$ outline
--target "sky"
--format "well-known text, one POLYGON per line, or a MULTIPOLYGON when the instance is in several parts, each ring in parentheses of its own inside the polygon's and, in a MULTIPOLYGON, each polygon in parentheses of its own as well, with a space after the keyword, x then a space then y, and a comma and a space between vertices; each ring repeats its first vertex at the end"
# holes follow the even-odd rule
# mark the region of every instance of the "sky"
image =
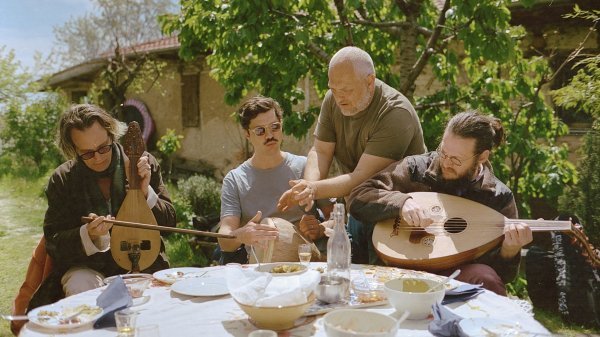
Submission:
POLYGON ((7 46, 3 54, 12 49, 15 53, 22 66, 32 69, 34 65, 33 58, 35 51, 39 51, 44 55, 48 55, 53 45, 54 40, 53 27, 62 25, 71 18, 77 17, 94 9, 92 0, 0 0, 0 46, 7 46))

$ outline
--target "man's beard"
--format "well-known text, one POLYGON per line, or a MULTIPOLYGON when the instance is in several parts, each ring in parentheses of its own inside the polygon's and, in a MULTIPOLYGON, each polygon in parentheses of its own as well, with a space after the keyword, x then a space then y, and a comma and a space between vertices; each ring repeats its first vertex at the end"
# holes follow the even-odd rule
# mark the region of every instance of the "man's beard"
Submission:
POLYGON ((441 186, 443 186, 444 190, 448 191, 452 191, 461 189, 465 189, 467 186, 471 184, 474 178, 480 164, 476 161, 464 174, 456 178, 451 179, 447 179, 443 177, 441 164, 440 166, 439 179, 441 186))

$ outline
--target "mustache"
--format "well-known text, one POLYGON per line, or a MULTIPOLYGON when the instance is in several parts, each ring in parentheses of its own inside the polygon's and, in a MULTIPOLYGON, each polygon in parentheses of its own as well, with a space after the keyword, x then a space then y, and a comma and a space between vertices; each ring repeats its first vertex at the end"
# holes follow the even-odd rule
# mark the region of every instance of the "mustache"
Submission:
POLYGON ((268 145, 266 144, 273 142, 278 142, 278 140, 277 139, 273 137, 274 138, 269 138, 265 140, 264 145, 268 145))

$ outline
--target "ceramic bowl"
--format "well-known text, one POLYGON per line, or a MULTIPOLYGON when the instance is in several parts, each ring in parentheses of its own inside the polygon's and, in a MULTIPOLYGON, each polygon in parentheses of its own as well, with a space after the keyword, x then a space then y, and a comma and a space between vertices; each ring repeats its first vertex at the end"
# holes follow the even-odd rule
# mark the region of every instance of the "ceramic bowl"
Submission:
POLYGON ((431 313, 433 303, 441 303, 445 294, 445 287, 440 285, 440 282, 424 278, 407 278, 400 278, 387 281, 384 285, 384 290, 391 305, 399 312, 410 311, 409 319, 418 320, 427 318, 431 313), (424 292, 429 289, 438 286, 436 291, 429 292, 424 292))
POLYGON ((240 307, 249 317, 252 323, 259 328, 279 331, 294 328, 294 322, 303 315, 308 308, 315 302, 315 295, 311 293, 306 303, 290 306, 262 307, 247 305, 241 303, 234 299, 240 307))
POLYGON ((398 325, 397 321, 393 318, 387 315, 370 311, 358 309, 339 309, 329 312, 324 316, 323 321, 326 333, 328 337, 392 337, 397 335, 398 325))

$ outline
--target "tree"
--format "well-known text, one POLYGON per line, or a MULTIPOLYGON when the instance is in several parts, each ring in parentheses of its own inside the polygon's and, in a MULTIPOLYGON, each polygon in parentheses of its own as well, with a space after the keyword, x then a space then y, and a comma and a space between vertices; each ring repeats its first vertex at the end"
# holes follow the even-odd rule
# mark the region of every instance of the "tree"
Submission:
POLYGON ((80 17, 73 18, 62 25, 54 28, 54 33, 58 48, 54 51, 59 57, 63 67, 79 64, 102 56, 113 51, 116 47, 131 46, 162 37, 161 31, 157 20, 158 16, 169 12, 173 7, 172 1, 168 0, 94 0, 95 10, 80 17))
POLYGON ((0 107, 4 106, 15 99, 22 99, 28 90, 28 86, 31 81, 31 75, 22 70, 20 63, 15 58, 14 50, 6 50, 6 46, 0 46, 0 107))
POLYGON ((96 59, 106 59, 107 63, 90 91, 89 97, 92 102, 100 105, 117 117, 121 117, 120 105, 124 102, 127 91, 140 92, 146 91, 156 84, 157 79, 163 75, 162 70, 167 64, 153 55, 136 50, 140 43, 158 39, 162 36, 157 20, 158 15, 168 12, 173 6, 171 0, 95 0, 96 10, 81 17, 75 18, 69 21, 62 26, 55 28, 55 35, 59 48, 56 52, 62 61, 63 65, 73 65, 96 59), (149 87, 142 87, 149 82, 149 87))
POLYGON ((209 0, 203 1, 181 0, 181 14, 161 17, 164 32, 178 34, 181 45, 180 56, 188 60, 205 54, 213 75, 226 89, 226 102, 233 105, 252 89, 278 99, 286 113, 284 132, 303 137, 318 113, 318 107, 301 110, 292 109, 306 94, 297 86, 301 77, 310 76, 320 96, 327 90, 327 66, 331 55, 342 46, 355 45, 370 53, 376 66, 377 77, 397 88, 415 102, 423 124, 428 148, 436 148, 445 122, 455 113, 474 108, 500 117, 508 130, 508 144, 495 154, 493 162, 496 172, 514 191, 520 209, 526 217, 529 213, 528 202, 533 198, 556 199, 563 183, 570 182, 574 174, 574 167, 566 161, 566 148, 555 145, 556 137, 567 132, 566 126, 559 121, 544 101, 540 87, 553 77, 546 61, 541 57, 524 58, 517 44, 525 33, 521 27, 510 27, 509 0, 446 1, 441 10, 434 6, 434 1, 412 0, 333 0, 303 0, 295 1, 273 0, 209 0), (414 97, 416 78, 427 69, 432 71, 441 88, 423 97, 414 97))
MULTIPOLYGON (((578 166, 579 181, 575 184, 566 189, 560 200, 560 209, 567 214, 577 214, 585 227, 586 232, 590 240, 596 247, 600 246, 600 172, 598 168, 600 164, 600 54, 594 54, 580 59, 573 67, 580 67, 577 73, 571 80, 568 85, 560 89, 553 91, 553 99, 559 105, 565 108, 586 113, 592 116, 594 120, 592 130, 585 136, 582 151, 583 157, 578 166)), ((576 6, 574 11, 569 17, 581 17, 590 20, 593 24, 590 34, 595 31, 600 21, 600 10, 590 11, 582 11, 576 6)), ((579 48, 571 55, 571 59, 577 58, 583 49, 579 48)))

